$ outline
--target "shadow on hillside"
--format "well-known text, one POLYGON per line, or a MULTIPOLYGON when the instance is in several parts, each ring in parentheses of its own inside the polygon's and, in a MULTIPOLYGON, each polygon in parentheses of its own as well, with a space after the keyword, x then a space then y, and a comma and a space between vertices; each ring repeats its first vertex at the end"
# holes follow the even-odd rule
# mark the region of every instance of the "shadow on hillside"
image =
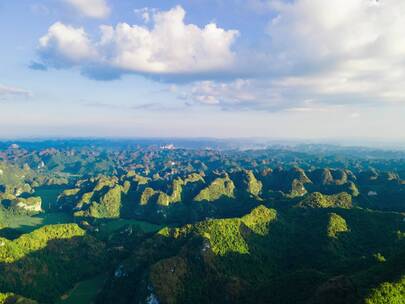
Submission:
MULTIPOLYGON (((23 232, 19 230, 20 229, 5 227, 7 228, 1 228, 0 231, 0 237, 5 238, 11 240, 13 240, 17 238, 23 234, 23 232)), ((22 229, 29 229, 32 227, 28 226, 25 225, 20 228, 22 229)))
POLYGON ((239 198, 235 199, 223 196, 214 201, 208 201, 206 200, 198 202, 194 201, 184 201, 177 203, 173 203, 168 206, 159 206, 155 202, 151 202, 146 206, 136 205, 135 200, 125 200, 121 207, 120 216, 127 219, 145 220, 146 217, 150 223, 161 225, 181 225, 192 224, 209 218, 213 219, 230 218, 239 217, 249 212, 254 208, 263 203, 252 197, 239 198))
MULTIPOLYGON (((224 235, 235 234, 238 230, 249 252, 229 252, 222 256, 215 254, 201 235, 191 232, 185 237, 176 238, 174 234, 170 236, 157 235, 143 243, 123 265, 125 275, 121 278, 111 277, 106 288, 99 298, 99 303, 122 303, 145 300, 156 286, 151 286, 150 279, 155 274, 155 283, 165 297, 183 303, 218 303, 297 303, 338 304, 355 303, 361 300, 367 290, 377 286, 382 282, 396 280, 403 271, 404 258, 400 267, 394 267, 398 262, 391 261, 389 256, 386 264, 381 265, 371 258, 376 249, 388 253, 396 246, 395 239, 389 234, 393 227, 390 216, 377 224, 372 224, 379 215, 367 219, 370 215, 361 210, 323 209, 302 209, 296 208, 279 214, 277 220, 271 223, 269 233, 262 235, 257 233, 242 223, 234 230, 223 230, 224 235), (351 230, 335 239, 328 238, 326 226, 331 212, 336 212, 345 218, 351 230), (360 239, 373 238, 386 238, 379 240, 358 242, 360 239), (182 274, 178 269, 187 269, 186 274, 182 274), (366 225, 373 227, 361 232, 366 225), (151 275, 156 266, 159 272, 151 275)), ((236 241, 230 238, 229 243, 236 241)))
MULTIPOLYGON (((40 303, 54 303, 64 293, 68 291, 78 282, 103 272, 106 265, 105 252, 104 247, 97 241, 87 236, 75 237, 68 239, 58 239, 50 240, 45 248, 32 252, 21 258, 11 263, 0 262, 0 292, 12 292, 37 301, 40 303)), ((14 254, 13 250, 4 252, 6 254, 14 254)))
POLYGON ((244 255, 232 253, 220 258, 220 262, 225 265, 224 270, 231 268, 232 272, 230 277, 234 276, 244 278, 249 282, 256 282, 252 290, 243 297, 241 303, 328 303, 350 304, 360 300, 370 288, 376 287, 384 281, 395 281, 405 274, 404 245, 400 246, 393 232, 401 225, 399 216, 394 214, 371 213, 364 210, 328 209, 315 209, 305 210, 294 208, 281 215, 281 219, 271 224, 269 233, 265 236, 260 236, 243 227, 243 236, 250 249, 250 254, 244 255), (345 218, 351 230, 341 235, 336 239, 332 239, 326 236, 328 218, 331 212, 336 212, 345 218), (387 253, 389 257, 387 263, 381 264, 371 257, 377 252, 387 253))
POLYGON ((72 222, 74 222, 74 218, 66 213, 58 212, 56 213, 41 213, 29 216, 28 214, 26 217, 28 221, 29 218, 36 219, 40 219, 40 223, 39 221, 38 224, 28 225, 18 225, 18 228, 14 228, 8 227, 0 228, 0 237, 6 238, 10 240, 14 240, 24 234, 29 233, 39 228, 47 225, 62 224, 72 222))

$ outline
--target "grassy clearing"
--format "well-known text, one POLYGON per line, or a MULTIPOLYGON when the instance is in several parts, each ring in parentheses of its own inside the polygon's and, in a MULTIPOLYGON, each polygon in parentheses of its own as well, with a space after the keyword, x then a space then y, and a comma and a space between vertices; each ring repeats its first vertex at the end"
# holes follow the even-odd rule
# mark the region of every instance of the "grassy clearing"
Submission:
POLYGON ((45 186, 43 187, 39 187, 35 189, 35 191, 34 195, 37 196, 41 197, 42 201, 42 208, 46 210, 51 209, 49 208, 55 207, 57 200, 58 196, 62 193, 65 188, 66 190, 66 186, 45 186))
POLYGON ((0 229, 0 236, 8 238, 13 239, 17 237, 22 234, 29 233, 41 227, 46 225, 59 224, 69 223, 73 221, 72 217, 65 213, 43 213, 36 215, 32 216, 26 215, 13 215, 5 216, 2 223, 4 225, 4 229, 0 229))
POLYGON ((151 233, 156 232, 162 228, 162 226, 161 226, 146 222, 134 220, 120 219, 115 219, 117 220, 113 220, 103 221, 101 225, 100 226, 100 233, 108 235, 126 226, 130 226, 135 230, 140 230, 145 233, 151 233))
POLYGON ((71 290, 66 294, 61 297, 57 304, 89 304, 93 302, 98 294, 102 288, 107 277, 105 274, 103 274, 87 280, 80 282, 71 290))

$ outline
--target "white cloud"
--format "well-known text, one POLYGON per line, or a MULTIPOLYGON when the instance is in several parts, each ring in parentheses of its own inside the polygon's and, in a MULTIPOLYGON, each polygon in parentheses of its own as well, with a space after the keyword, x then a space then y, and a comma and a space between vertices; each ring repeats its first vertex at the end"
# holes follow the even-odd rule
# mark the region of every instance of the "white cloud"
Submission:
POLYGON ((405 30, 405 20, 401 17, 405 10, 405 3, 392 0, 379 1, 373 0, 299 0, 289 4, 282 4, 274 5, 278 16, 271 21, 268 28, 268 33, 272 39, 273 51, 281 55, 292 64, 298 64, 302 61, 314 63, 324 60, 347 60, 382 59, 391 61, 403 56, 405 49, 405 41, 397 39, 404 36, 405 30))
MULTIPOLYGON (((293 2, 277 1, 250 0, 250 6, 269 11, 275 16, 269 22, 267 31, 270 41, 266 48, 260 50, 261 55, 256 57, 256 61, 250 60, 249 81, 199 83, 190 89, 189 98, 204 104, 214 104, 231 108, 231 104, 238 108, 265 109, 269 110, 288 109, 319 109, 329 105, 333 107, 350 104, 359 105, 374 105, 392 103, 405 103, 405 26, 405 1, 387 0, 382 1, 372 0, 297 0, 293 2), (241 99, 241 95, 250 97, 241 99)), ((249 51, 252 58, 255 52, 249 51)))
POLYGON ((202 28, 200 28, 192 24, 184 24, 185 11, 179 6, 169 11, 153 14, 154 25, 152 29, 138 26, 131 26, 125 23, 120 23, 116 27, 106 26, 102 27, 102 34, 100 47, 111 51, 106 59, 116 67, 132 71, 151 73, 192 73, 223 69, 232 66, 234 57, 230 47, 237 35, 237 31, 226 31, 211 23, 202 28))
POLYGON ((235 30, 225 30, 212 23, 208 24, 202 28, 192 24, 184 24, 185 11, 182 7, 178 6, 168 11, 154 13, 152 17, 154 25, 150 28, 137 25, 132 26, 126 23, 119 23, 116 27, 104 25, 100 26, 101 36, 98 41, 91 41, 83 28, 75 28, 59 22, 50 27, 48 34, 40 39, 40 51, 44 60, 57 66, 58 61, 62 61, 62 66, 66 63, 70 65, 74 64, 84 67, 90 63, 105 68, 115 69, 124 73, 129 72, 152 74, 197 74, 230 69, 234 63, 234 53, 230 49, 238 34, 235 30))
POLYGON ((83 15, 87 17, 96 18, 104 18, 108 16, 110 12, 110 9, 108 5, 106 0, 62 0, 64 1, 72 6, 83 15))
POLYGON ((312 112, 327 111, 327 107, 335 108, 349 105, 358 106, 375 106, 388 103, 393 104, 405 101, 405 91, 399 82, 390 83, 376 77, 371 79, 350 79, 345 71, 337 69, 332 71, 295 76, 283 76, 271 78, 261 78, 239 79, 230 82, 216 81, 202 81, 194 83, 179 95, 181 98, 193 101, 198 104, 216 106, 228 110, 234 109, 239 110, 243 109, 273 111, 288 110, 300 112, 308 111, 312 112))
POLYGON ((71 66, 69 65, 79 64, 84 61, 88 61, 97 57, 97 53, 84 29, 65 25, 61 22, 57 22, 48 29, 48 33, 39 39, 39 48, 43 58, 47 63, 58 67, 71 66))
POLYGON ((142 19, 145 23, 149 23, 151 20, 151 16, 152 16, 158 12, 158 10, 154 8, 151 8, 146 7, 139 9, 135 9, 134 12, 137 16, 141 17, 142 19))
POLYGON ((323 73, 319 78, 322 82, 332 82, 337 79, 338 83, 330 88, 324 88, 324 90, 333 90, 337 93, 367 92, 372 89, 376 80, 385 82, 385 85, 402 82, 404 78, 403 68, 405 64, 405 19, 401 16, 405 15, 405 2, 392 0, 379 1, 375 0, 299 0, 288 4, 277 1, 272 1, 273 6, 279 15, 269 23, 268 30, 272 44, 270 51, 274 61, 278 62, 277 66, 284 66, 288 72, 305 80, 309 76, 310 80, 316 75, 323 73))
POLYGON ((31 92, 24 89, 19 88, 0 84, 0 99, 8 99, 12 97, 23 97, 27 98, 32 96, 33 95, 31 92))
POLYGON ((189 91, 182 96, 183 99, 191 100, 199 104, 213 106, 211 105, 219 106, 224 109, 255 109, 259 110, 263 109, 270 110, 278 110, 287 106, 282 98, 276 90, 269 86, 267 81, 251 79, 237 79, 237 80, 230 82, 201 81, 194 84, 189 91))
POLYGON ((283 110, 306 111, 349 104, 372 105, 405 102, 405 31, 405 1, 389 0, 301 0, 289 1, 267 0, 249 0, 249 6, 266 12, 271 16, 267 27, 261 35, 268 38, 256 49, 233 50, 238 34, 238 30, 225 30, 212 23, 202 27, 185 23, 185 11, 180 5, 168 11, 159 12, 155 9, 143 8, 134 11, 143 19, 142 25, 130 25, 122 22, 114 26, 104 25, 100 27, 101 33, 99 38, 91 40, 83 28, 75 28, 57 22, 40 41, 40 51, 45 62, 56 67, 77 66, 85 70, 90 69, 100 77, 104 73, 136 73, 167 77, 182 77, 192 81, 197 78, 207 80, 196 82, 179 95, 200 104, 214 105, 228 109, 283 110))

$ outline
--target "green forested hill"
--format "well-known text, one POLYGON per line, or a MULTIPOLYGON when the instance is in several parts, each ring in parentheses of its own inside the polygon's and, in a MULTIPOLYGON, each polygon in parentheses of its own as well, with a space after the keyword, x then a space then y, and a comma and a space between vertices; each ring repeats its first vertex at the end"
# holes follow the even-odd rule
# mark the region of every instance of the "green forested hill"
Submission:
POLYGON ((13 303, 18 304, 37 304, 37 302, 20 296, 12 293, 0 293, 0 304, 9 304, 13 303))
POLYGON ((63 224, 46 226, 24 235, 12 241, 0 237, 0 270, 2 274, 0 278, 0 290, 14 292, 37 300, 41 303, 53 303, 56 297, 76 282, 84 278, 98 273, 104 262, 104 246, 101 242, 90 236, 86 236, 85 231, 75 224, 63 224))
MULTIPOLYGON (((99 298, 100 303, 127 303, 136 295, 140 300, 155 296, 164 303, 210 303, 217 302, 240 303, 361 303, 373 287, 379 284, 379 280, 362 281, 359 274, 371 273, 382 264, 391 262, 405 247, 404 240, 396 233, 404 228, 404 216, 394 213, 388 214, 363 210, 332 209, 292 209, 285 212, 281 212, 261 206, 241 218, 209 220, 179 228, 167 228, 162 230, 152 239, 147 241, 134 251, 131 257, 123 263, 121 270, 126 276, 111 278, 109 286, 99 298), (333 299, 335 294, 341 294, 341 299, 333 299), (130 285, 137 285, 139 289, 129 289, 130 285)), ((401 273, 403 265, 396 265, 399 267, 390 279, 401 273)), ((368 297, 374 297, 378 290, 368 297)))
POLYGON ((213 303, 338 304, 404 303, 405 247, 405 155, 387 152, 325 149, 322 153, 303 147, 303 151, 276 149, 253 151, 195 149, 169 149, 155 147, 79 146, 65 142, 62 146, 21 145, 17 148, 0 150, 0 303, 111 303, 213 303))

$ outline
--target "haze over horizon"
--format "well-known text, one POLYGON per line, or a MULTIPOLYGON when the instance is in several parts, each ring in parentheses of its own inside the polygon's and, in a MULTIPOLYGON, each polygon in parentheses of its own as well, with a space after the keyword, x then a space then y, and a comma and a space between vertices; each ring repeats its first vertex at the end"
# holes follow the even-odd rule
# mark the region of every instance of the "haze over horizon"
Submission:
POLYGON ((0 138, 101 137, 166 137, 265 138, 323 140, 372 140, 398 142, 404 141, 405 88, 403 84, 405 79, 405 2, 392 0, 294 0, 240 0, 150 1, 76 0, 24 0, 20 1, 1 1, 0 6, 0 36, 2 40, 0 52, 0 138))
POLYGON ((0 0, 0 304, 209 304, 213 303, 252 304, 389 304, 405 302, 405 0, 0 0))

